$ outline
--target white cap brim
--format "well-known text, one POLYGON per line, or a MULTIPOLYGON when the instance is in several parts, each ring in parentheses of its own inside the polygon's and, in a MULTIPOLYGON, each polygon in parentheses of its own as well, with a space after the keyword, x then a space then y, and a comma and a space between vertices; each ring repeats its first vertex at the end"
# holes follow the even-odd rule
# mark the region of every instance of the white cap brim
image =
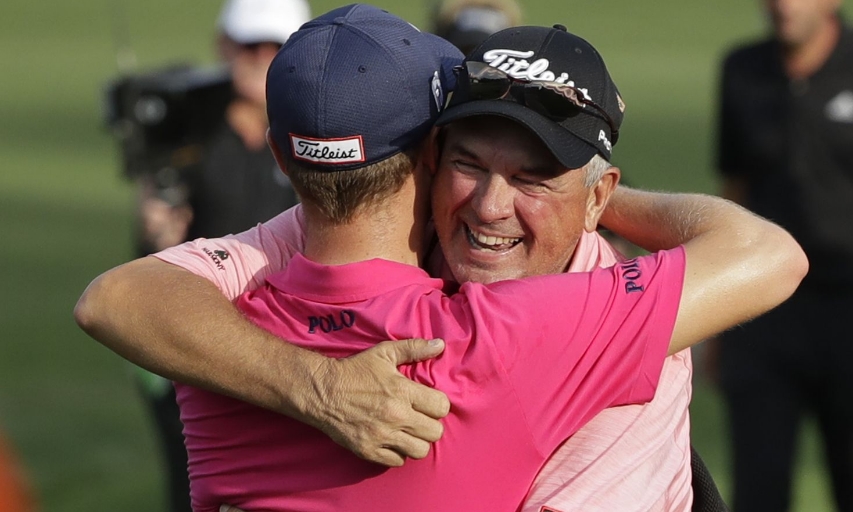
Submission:
POLYGON ((305 0, 228 0, 221 12, 218 23, 219 29, 227 36, 238 43, 247 44, 263 42, 275 42, 284 44, 292 33, 298 30, 301 25, 310 20, 310 8, 305 0))

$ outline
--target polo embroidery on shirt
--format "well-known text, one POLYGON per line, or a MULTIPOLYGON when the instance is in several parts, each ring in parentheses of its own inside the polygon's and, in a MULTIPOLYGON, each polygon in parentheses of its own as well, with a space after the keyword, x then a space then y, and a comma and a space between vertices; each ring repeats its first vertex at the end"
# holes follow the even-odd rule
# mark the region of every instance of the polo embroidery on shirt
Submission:
POLYGON ((619 263, 620 274, 625 283, 624 289, 626 293, 641 292, 645 291, 645 286, 641 283, 642 273, 636 258, 619 263))
POLYGON ((309 334, 314 334, 318 329, 324 333, 329 333, 351 327, 356 323, 356 315, 354 311, 348 310, 343 310, 336 316, 331 314, 322 316, 309 316, 308 329, 309 334))

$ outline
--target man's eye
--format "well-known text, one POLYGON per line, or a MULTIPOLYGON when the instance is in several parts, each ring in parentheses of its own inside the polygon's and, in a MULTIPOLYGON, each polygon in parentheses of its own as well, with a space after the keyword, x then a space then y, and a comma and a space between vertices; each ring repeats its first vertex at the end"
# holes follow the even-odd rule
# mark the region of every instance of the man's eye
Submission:
POLYGON ((458 160, 454 162, 458 168, 466 172, 470 172, 472 173, 485 171, 484 168, 474 163, 469 161, 458 160))
POLYGON ((517 176, 513 179, 519 184, 526 187, 543 187, 545 186, 543 181, 539 179, 520 176, 517 176))

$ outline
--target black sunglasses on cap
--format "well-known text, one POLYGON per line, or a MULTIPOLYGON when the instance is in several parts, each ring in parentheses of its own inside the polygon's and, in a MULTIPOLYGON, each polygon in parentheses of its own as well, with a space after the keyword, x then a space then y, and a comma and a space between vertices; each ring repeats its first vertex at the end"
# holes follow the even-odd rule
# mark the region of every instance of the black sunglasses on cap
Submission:
POLYGON ((550 119, 560 122, 590 107, 609 124, 613 144, 617 141, 619 133, 617 126, 609 114, 599 105, 586 97, 583 91, 576 87, 554 82, 538 81, 528 81, 515 78, 500 70, 485 63, 470 61, 461 66, 455 66, 454 71, 458 80, 457 92, 448 99, 448 105, 466 101, 479 100, 499 100, 512 96, 513 100, 550 119))

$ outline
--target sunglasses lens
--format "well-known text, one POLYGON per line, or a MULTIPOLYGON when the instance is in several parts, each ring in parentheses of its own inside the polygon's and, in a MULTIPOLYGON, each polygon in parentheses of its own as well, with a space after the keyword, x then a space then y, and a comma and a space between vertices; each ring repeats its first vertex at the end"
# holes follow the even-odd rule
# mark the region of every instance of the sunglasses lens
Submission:
POLYGON ((504 80, 509 81, 508 75, 502 71, 487 64, 478 62, 468 62, 465 66, 465 70, 471 80, 504 80))
POLYGON ((528 84, 524 89, 524 104, 535 111, 552 119, 561 121, 579 113, 581 109, 578 105, 570 101, 563 95, 553 90, 546 88, 537 86, 537 84, 528 84))
POLYGON ((509 90, 512 83, 511 79, 503 72, 483 63, 473 62, 469 62, 465 65, 468 78, 469 95, 471 99, 499 99, 504 97, 509 90))
POLYGON ((472 100, 491 100, 503 98, 509 90, 511 83, 508 79, 472 79, 469 84, 469 95, 472 100))

